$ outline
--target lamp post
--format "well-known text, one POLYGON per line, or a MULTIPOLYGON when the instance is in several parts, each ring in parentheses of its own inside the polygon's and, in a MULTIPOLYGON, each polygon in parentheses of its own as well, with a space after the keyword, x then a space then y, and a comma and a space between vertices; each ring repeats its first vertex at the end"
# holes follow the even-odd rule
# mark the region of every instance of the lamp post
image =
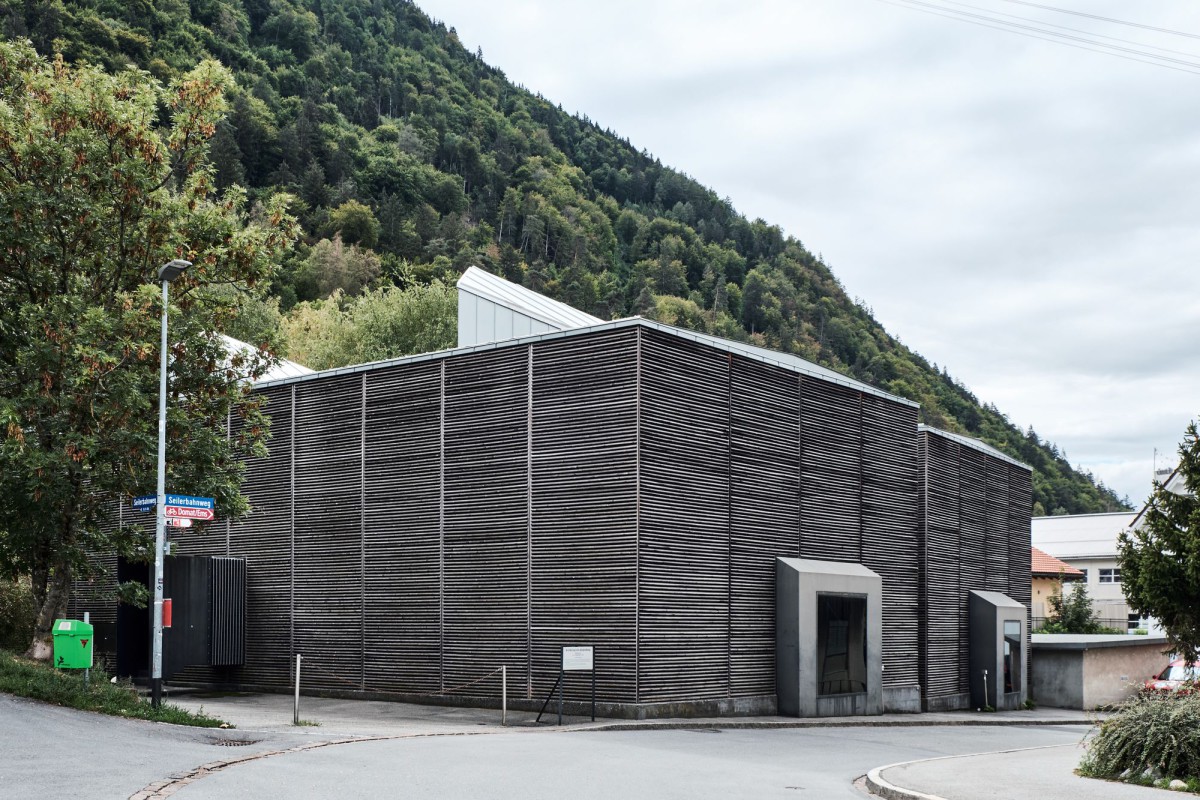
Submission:
POLYGON ((158 278, 162 285, 162 299, 160 385, 158 435, 156 518, 152 653, 151 681, 152 706, 158 708, 161 704, 162 680, 163 578, 165 539, 165 467, 167 371, 168 359, 167 351, 168 285, 192 264, 188 261, 176 258, 160 268, 158 278))

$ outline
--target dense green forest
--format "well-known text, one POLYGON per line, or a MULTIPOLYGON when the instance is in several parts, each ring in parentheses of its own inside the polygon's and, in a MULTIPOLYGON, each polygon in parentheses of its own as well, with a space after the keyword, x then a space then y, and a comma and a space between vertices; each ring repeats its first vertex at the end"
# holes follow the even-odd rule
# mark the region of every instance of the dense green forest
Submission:
POLYGON ((514 84, 459 42, 454 31, 402 0, 0 0, 0 28, 5 36, 29 38, 40 52, 120 70, 133 65, 166 82, 211 56, 230 67, 237 77, 228 117, 216 130, 210 153, 217 186, 243 185, 259 201, 278 191, 292 192, 305 237, 276 281, 274 303, 248 310, 232 334, 250 338, 265 325, 284 332, 292 356, 316 368, 453 345, 453 280, 473 264, 607 319, 636 314, 797 354, 919 403, 925 423, 974 436, 1034 466, 1035 513, 1081 513, 1121 509, 1125 504, 1032 430, 1020 431, 991 405, 982 405, 965 387, 890 336, 863 305, 851 301, 827 266, 798 240, 762 220, 746 220, 727 200, 585 117, 568 114, 547 99, 514 84))

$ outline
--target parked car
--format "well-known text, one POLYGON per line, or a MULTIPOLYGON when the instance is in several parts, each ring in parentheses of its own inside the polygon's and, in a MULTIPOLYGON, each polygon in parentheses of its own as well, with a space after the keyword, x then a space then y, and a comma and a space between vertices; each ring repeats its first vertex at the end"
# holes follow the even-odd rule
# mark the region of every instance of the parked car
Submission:
POLYGON ((1178 659, 1173 661, 1157 675, 1145 681, 1144 688, 1149 691, 1172 692, 1177 691, 1186 683, 1194 683, 1200 680, 1200 661, 1189 664, 1182 659, 1178 659))

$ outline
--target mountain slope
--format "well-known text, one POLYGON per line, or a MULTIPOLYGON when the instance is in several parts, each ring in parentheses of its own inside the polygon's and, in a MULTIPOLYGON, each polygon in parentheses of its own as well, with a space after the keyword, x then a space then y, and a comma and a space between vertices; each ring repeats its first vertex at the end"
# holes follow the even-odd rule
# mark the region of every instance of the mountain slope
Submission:
POLYGON ((921 403, 924 422, 978 437, 1034 466, 1035 509, 1040 512, 1090 512, 1123 508, 1117 497, 1071 466, 1053 446, 1013 427, 995 407, 982 406, 966 388, 891 337, 865 308, 852 302, 828 267, 797 240, 761 220, 748 221, 715 193, 587 119, 566 114, 543 98, 515 85, 460 44, 453 30, 431 20, 412 3, 376 0, 191 0, 190 4, 124 0, 0 0, 0 24, 6 36, 29 36, 39 49, 120 69, 132 63, 165 80, 210 55, 234 69, 238 83, 228 120, 216 132, 211 153, 218 185, 243 184, 260 197, 281 189, 297 194, 307 239, 276 288, 285 309, 340 288, 352 293, 367 284, 394 283, 407 286, 452 279, 472 263, 605 318, 636 313, 797 354, 921 403))

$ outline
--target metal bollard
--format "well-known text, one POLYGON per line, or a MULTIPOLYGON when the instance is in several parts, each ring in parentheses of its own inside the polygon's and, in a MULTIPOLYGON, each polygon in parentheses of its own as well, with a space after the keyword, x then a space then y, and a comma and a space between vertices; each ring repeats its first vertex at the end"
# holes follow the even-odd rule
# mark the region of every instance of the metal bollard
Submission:
POLYGON ((302 654, 296 654, 296 667, 294 705, 294 719, 293 724, 297 726, 300 724, 299 708, 301 664, 302 654))

